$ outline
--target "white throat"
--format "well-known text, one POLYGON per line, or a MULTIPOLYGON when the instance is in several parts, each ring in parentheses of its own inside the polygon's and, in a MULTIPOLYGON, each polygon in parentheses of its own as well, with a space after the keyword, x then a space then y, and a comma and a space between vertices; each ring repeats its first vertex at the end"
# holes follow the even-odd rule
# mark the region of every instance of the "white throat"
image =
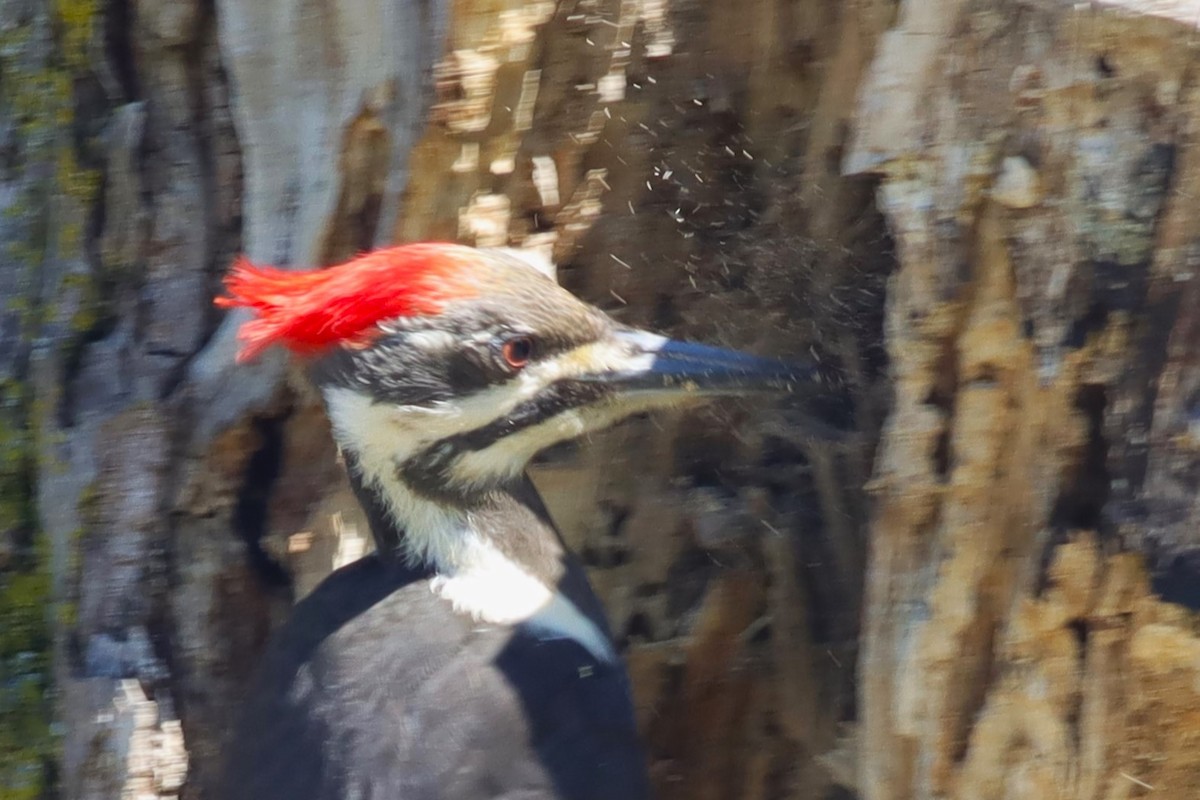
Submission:
POLYGON ((469 511, 442 506, 413 492, 397 475, 395 464, 459 428, 462 421, 440 418, 437 410, 372 403, 370 399, 350 389, 325 389, 326 404, 336 440, 355 453, 364 481, 379 495, 402 537, 403 556, 410 565, 428 564, 435 573, 429 588, 459 611, 481 622, 503 625, 526 623, 556 638, 574 638, 600 660, 611 661, 616 657, 609 639, 571 601, 508 556, 478 530, 469 511))

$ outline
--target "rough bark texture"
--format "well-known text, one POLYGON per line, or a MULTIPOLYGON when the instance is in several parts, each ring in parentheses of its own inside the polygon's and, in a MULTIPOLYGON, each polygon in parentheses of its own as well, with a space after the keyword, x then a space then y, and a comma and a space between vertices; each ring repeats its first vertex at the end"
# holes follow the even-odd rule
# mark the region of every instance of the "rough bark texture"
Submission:
POLYGON ((902 265, 889 288, 887 335, 896 400, 878 454, 861 676, 862 792, 868 798, 1132 797, 1150 793, 1183 798, 1200 793, 1200 759, 1194 747, 1199 643, 1189 614, 1154 597, 1150 574, 1164 599, 1195 604, 1197 524, 1200 274, 1196 270, 1197 93, 1194 6, 1126 1, 1109 3, 1003 2, 905 3, 896 28, 885 35, 865 87, 847 168, 883 172, 880 205, 891 223, 902 265))
POLYGON ((1200 241, 1195 230, 1198 16, 1186 3, 1046 0, 747 0, 0 0, 0 235, 10 267, 0 274, 0 466, 0 797, 33 797, 55 782, 64 798, 211 797, 221 739, 263 642, 294 600, 368 546, 316 399, 279 356, 234 368, 234 327, 209 305, 232 255, 301 266, 329 263, 373 244, 429 238, 522 246, 552 257, 563 284, 629 323, 774 354, 818 357, 829 378, 824 401, 722 406, 681 418, 640 420, 540 459, 534 476, 605 600, 631 671, 661 798, 1064 798, 1193 797, 1200 793, 1200 641, 1181 602, 1196 605, 1200 464, 1200 241))

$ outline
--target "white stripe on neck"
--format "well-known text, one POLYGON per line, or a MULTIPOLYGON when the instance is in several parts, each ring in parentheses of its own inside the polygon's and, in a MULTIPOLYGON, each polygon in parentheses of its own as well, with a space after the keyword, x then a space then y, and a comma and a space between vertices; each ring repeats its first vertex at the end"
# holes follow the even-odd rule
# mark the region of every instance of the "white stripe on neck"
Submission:
POLYGON ((377 491, 397 528, 403 532, 404 556, 409 563, 430 565, 436 573, 429 586, 459 612, 482 622, 503 625, 525 623, 548 638, 569 638, 578 642, 600 661, 613 661, 617 658, 608 637, 567 598, 510 558, 476 529, 468 511, 444 507, 413 493, 396 475, 395 464, 441 436, 437 426, 429 426, 430 409, 371 403, 370 399, 350 389, 325 389, 326 404, 337 442, 356 456, 364 481, 377 491))

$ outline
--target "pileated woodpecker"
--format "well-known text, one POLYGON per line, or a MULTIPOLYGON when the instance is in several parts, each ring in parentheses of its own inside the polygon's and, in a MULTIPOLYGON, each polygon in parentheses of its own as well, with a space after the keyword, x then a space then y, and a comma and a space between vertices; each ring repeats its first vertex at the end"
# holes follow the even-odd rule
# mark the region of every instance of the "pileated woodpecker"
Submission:
POLYGON ((809 375, 779 361, 675 341, 622 326, 509 252, 443 244, 414 244, 375 251, 324 271, 287 271, 239 263, 227 279, 222 307, 248 307, 257 317, 241 327, 242 361, 278 344, 304 357, 325 404, 354 489, 370 520, 378 552, 333 573, 299 605, 269 645, 228 750, 222 800, 640 800, 651 792, 627 681, 600 604, 524 472, 527 462, 542 449, 640 412, 714 395, 783 388, 809 375))

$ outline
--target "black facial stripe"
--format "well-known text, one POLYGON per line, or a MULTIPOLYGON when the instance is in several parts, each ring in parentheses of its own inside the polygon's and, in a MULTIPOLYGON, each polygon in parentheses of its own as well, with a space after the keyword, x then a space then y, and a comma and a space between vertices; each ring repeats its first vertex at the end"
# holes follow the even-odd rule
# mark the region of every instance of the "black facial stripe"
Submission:
MULTIPOLYGON (((506 437, 537 425, 570 410, 595 403, 611 393, 612 389, 600 383, 562 380, 547 387, 534 398, 518 405, 508 415, 477 428, 438 441, 422 452, 397 465, 397 471, 401 480, 420 493, 436 498, 446 493, 450 471, 454 463, 465 454, 484 450, 506 437)), ((458 486, 453 494, 458 495, 462 489, 458 486)))
MULTIPOLYGON (((385 336, 363 349, 336 348, 312 365, 313 378, 319 386, 346 388, 370 397, 377 402, 388 402, 397 405, 428 406, 451 399, 460 391, 449 379, 450 354, 440 358, 405 343, 403 334, 385 336)), ((469 384, 470 372, 463 370, 455 377, 469 384)), ((473 387, 463 387, 467 393, 487 385, 483 380, 473 387)))
POLYGON ((532 399, 516 406, 507 416, 479 428, 459 434, 451 439, 459 452, 479 451, 489 447, 501 439, 544 421, 570 409, 593 403, 611 392, 610 388, 599 382, 583 382, 572 380, 560 380, 549 386, 532 399))
POLYGON ((428 406, 473 394, 488 386, 508 382, 518 370, 505 362, 501 349, 505 340, 515 334, 531 336, 535 344, 533 361, 548 359, 600 337, 604 330, 598 324, 567 331, 555 328, 515 328, 503 315, 507 308, 489 305, 449 312, 437 318, 411 318, 392 321, 390 330, 363 348, 335 347, 312 364, 312 375, 318 385, 346 388, 368 395, 376 401, 403 405, 428 406), (425 334, 436 334, 446 342, 443 347, 431 347, 419 338, 425 334))

